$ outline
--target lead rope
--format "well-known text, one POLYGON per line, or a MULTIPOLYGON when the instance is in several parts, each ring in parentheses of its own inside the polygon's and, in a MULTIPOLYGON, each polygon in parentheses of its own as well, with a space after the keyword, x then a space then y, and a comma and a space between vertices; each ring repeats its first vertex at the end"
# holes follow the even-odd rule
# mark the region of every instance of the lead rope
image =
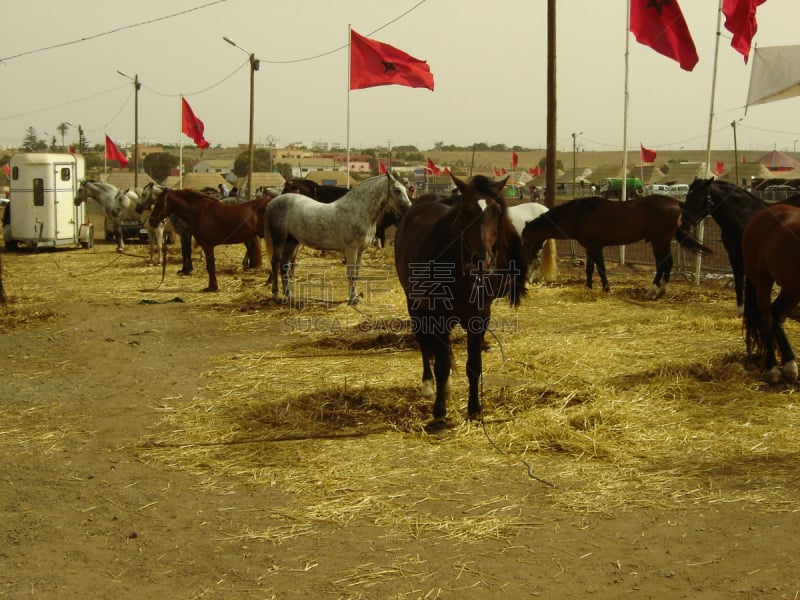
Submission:
MULTIPOLYGON (((487 430, 485 421, 483 417, 484 393, 483 385, 484 383, 483 371, 480 377, 480 388, 481 408, 480 421, 483 433, 490 444, 498 453, 510 458, 510 454, 498 446, 487 430)), ((545 485, 554 489, 560 489, 558 485, 536 475, 533 471, 531 464, 521 457, 520 461, 527 469, 527 473, 529 477, 545 485)), ((500 348, 502 361, 504 365, 507 360, 502 343, 494 331, 487 327, 486 329, 494 338, 500 348)))

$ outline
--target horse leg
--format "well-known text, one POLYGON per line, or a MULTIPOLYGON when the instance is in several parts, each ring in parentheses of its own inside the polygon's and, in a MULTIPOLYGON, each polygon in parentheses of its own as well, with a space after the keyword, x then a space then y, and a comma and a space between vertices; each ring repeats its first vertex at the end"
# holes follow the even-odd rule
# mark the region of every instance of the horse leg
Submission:
POLYGON ((592 281, 594 270, 594 262, 592 256, 587 252, 585 272, 586 274, 586 289, 592 289, 592 281))
POLYGON ((202 247, 204 251, 206 259, 206 267, 208 274, 208 287, 202 291, 213 292, 218 291, 218 282, 216 276, 214 246, 212 245, 203 245, 202 247))
POLYGON ((770 384, 774 384, 779 382, 781 378, 780 372, 777 366, 777 362, 775 350, 775 324, 772 314, 771 298, 772 282, 770 281, 768 285, 758 285, 754 283, 756 289, 755 298, 759 314, 759 324, 758 324, 761 341, 765 356, 765 366, 766 372, 765 381, 770 384))
MULTIPOLYGON (((290 282, 294 271, 294 264, 299 246, 299 242, 292 239, 284 241, 283 249, 280 255, 280 269, 283 294, 286 299, 290 299, 292 295, 290 282)), ((272 286, 275 293, 277 289, 275 281, 272 286)))
POLYGON ((362 251, 355 248, 348 248, 345 253, 346 265, 346 272, 349 283, 349 292, 348 305, 354 305, 359 303, 359 298, 357 292, 357 283, 360 263, 362 256, 362 251))
POLYGON ((467 344, 468 356, 466 365, 466 369, 469 386, 468 409, 468 418, 471 420, 482 420, 482 409, 479 394, 479 384, 482 371, 482 358, 481 354, 485 335, 485 327, 486 321, 483 321, 479 327, 473 322, 469 323, 470 330, 467 335, 467 344), (474 329, 480 329, 476 331, 471 331, 474 329))
POLYGON ((673 261, 671 251, 669 247, 665 250, 654 251, 654 255, 656 263, 656 273, 650 290, 647 295, 647 299, 658 299, 665 295, 668 282, 670 278, 673 261))
POLYGON ((179 232, 182 260, 182 267, 180 271, 178 271, 178 275, 191 275, 193 271, 192 254, 192 236, 190 232, 183 230, 179 232))
POLYGON ((116 227, 117 245, 117 252, 124 252, 125 248, 124 241, 124 237, 123 233, 122 224, 120 220, 115 220, 116 227))
POLYGON ((446 427, 447 402, 449 401, 451 393, 450 377, 451 369, 451 356, 450 333, 447 331, 440 334, 425 333, 426 341, 434 357, 434 366, 433 370, 436 384, 436 394, 433 412, 433 419, 427 428, 433 431, 442 429, 446 427))
POLYGON ((782 362, 781 369, 781 373, 786 381, 796 381, 798 378, 798 369, 793 350, 788 340, 783 326, 787 313, 797 305, 797 298, 793 297, 784 290, 780 291, 771 307, 774 337, 780 353, 782 362))
POLYGON ((594 265, 596 265, 598 274, 601 280, 602 288, 604 292, 609 292, 610 288, 608 283, 602 248, 602 247, 594 249, 587 253, 587 257, 591 257, 587 261, 587 287, 591 289, 591 274, 589 270, 589 260, 591 260, 594 265))

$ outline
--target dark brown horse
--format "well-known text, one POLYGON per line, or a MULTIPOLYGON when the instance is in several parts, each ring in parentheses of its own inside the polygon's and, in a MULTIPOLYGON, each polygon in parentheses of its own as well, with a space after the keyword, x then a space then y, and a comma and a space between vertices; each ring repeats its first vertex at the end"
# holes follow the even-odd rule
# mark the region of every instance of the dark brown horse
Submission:
POLYGON ((526 263, 520 238, 507 216, 507 208, 502 191, 506 181, 495 182, 483 176, 477 176, 467 183, 451 175, 462 196, 452 207, 433 200, 416 201, 399 223, 395 245, 395 260, 397 272, 406 296, 408 310, 423 359, 422 393, 426 398, 435 395, 433 419, 427 428, 434 431, 447 427, 446 416, 452 358, 450 334, 458 324, 467 332, 467 355, 466 371, 469 384, 468 415, 472 420, 483 416, 478 387, 483 367, 481 353, 494 299, 505 295, 515 307, 525 292, 526 263), (479 203, 482 198, 487 203, 484 210, 479 203))
MULTIPOLYGON (((270 198, 261 198, 238 204, 224 204, 213 198, 192 190, 176 190, 164 189, 156 198, 149 220, 154 225, 173 214, 181 218, 204 251, 209 281, 204 291, 218 291, 218 284, 216 274, 214 249, 216 245, 227 244, 244 243, 264 236, 265 226, 265 212, 270 198)), ((254 267, 259 268, 262 261, 260 245, 256 242, 253 253, 254 267)))
POLYGON ((783 327, 786 316, 800 301, 800 208, 789 205, 775 205, 757 213, 747 222, 742 239, 745 277, 744 308, 744 322, 747 352, 761 351, 765 354, 766 382, 777 383, 783 377, 791 381, 797 380, 798 370, 794 354, 783 327), (775 351, 776 344, 781 355, 782 367, 778 369, 775 351), (781 289, 772 302, 772 290, 775 283, 781 289))
POLYGON ((311 180, 290 178, 286 182, 282 193, 298 193, 312 198, 320 202, 327 204, 336 200, 346 194, 350 190, 346 187, 333 185, 319 184, 311 180))
POLYGON ((575 239, 586 249, 586 287, 591 288, 595 264, 605 292, 610 291, 603 256, 603 247, 631 244, 641 240, 649 241, 652 247, 656 265, 656 274, 648 297, 659 298, 665 294, 673 263, 671 244, 673 238, 686 248, 694 252, 711 252, 679 228, 681 213, 680 203, 674 198, 660 195, 642 196, 625 202, 607 199, 598 196, 579 198, 557 206, 527 224, 523 231, 523 241, 529 259, 540 250, 546 239, 575 239))

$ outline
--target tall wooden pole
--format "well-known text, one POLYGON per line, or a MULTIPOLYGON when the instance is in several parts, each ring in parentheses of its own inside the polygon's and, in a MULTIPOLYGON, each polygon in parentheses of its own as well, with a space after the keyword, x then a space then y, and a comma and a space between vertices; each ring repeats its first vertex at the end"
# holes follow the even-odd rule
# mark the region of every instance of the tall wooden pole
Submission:
POLYGON ((545 206, 552 209, 555 205, 556 179, 556 124, 557 106, 556 83, 556 0, 548 0, 547 23, 547 124, 546 173, 545 206))

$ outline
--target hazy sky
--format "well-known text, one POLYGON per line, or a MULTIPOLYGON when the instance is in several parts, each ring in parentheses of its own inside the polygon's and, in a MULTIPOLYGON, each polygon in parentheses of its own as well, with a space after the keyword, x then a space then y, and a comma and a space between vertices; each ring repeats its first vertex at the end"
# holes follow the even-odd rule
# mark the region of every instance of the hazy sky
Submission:
MULTIPOLYGON (((78 0, 74 2, 0 0, 5 25, 0 40, 2 99, 0 106, 0 146, 19 145, 29 125, 49 140, 63 121, 76 125, 64 140, 74 144, 79 123, 91 144, 101 143, 106 133, 120 146, 134 138, 134 84, 116 71, 139 76, 139 143, 193 143, 180 133, 180 93, 184 95, 205 127, 210 144, 234 145, 248 141, 249 95, 248 51, 261 60, 255 87, 255 139, 263 144, 271 135, 280 147, 292 142, 346 144, 348 128, 347 53, 348 25, 361 34, 392 45, 428 63, 435 78, 435 91, 389 86, 349 92, 351 148, 412 144, 425 151, 438 142, 463 145, 482 142, 543 148, 546 141, 546 0, 301 0, 284 1, 264 0, 78 0), (233 39, 245 52, 224 42, 223 35, 233 39)), ((572 150, 572 132, 585 150, 620 150, 623 144, 626 0, 559 0, 558 5, 558 148, 572 150)), ((630 39, 628 147, 637 150, 640 142, 652 149, 705 148, 709 116, 718 0, 681 0, 681 6, 701 59, 692 73, 681 70, 677 63, 630 39)), ((736 129, 739 148, 795 150, 800 139, 800 97, 744 110, 750 71, 724 29, 720 44, 712 146, 717 149, 733 148, 732 121, 742 119, 736 129)), ((754 42, 761 46, 800 44, 800 3, 796 0, 768 0, 758 8, 759 29, 754 42)))

